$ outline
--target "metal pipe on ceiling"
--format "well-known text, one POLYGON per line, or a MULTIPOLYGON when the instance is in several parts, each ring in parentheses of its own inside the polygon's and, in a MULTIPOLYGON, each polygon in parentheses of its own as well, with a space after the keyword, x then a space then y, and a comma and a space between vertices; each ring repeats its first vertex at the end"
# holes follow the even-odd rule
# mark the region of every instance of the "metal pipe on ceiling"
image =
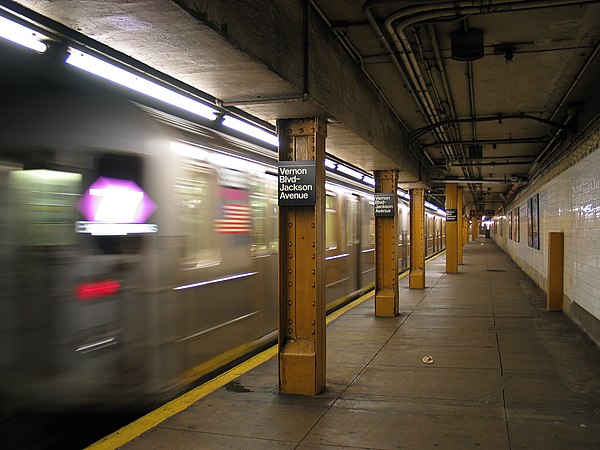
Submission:
MULTIPOLYGON (((558 105, 555 109, 550 119, 553 120, 565 103, 569 95, 573 90, 580 79, 600 50, 600 42, 598 42, 594 49, 581 68, 562 98, 558 105)), ((569 113, 564 123, 564 127, 558 130, 552 137, 552 138, 540 153, 530 170, 529 175, 533 178, 539 166, 543 164, 547 157, 551 155, 552 151, 552 146, 559 137, 560 135, 573 118, 572 114, 569 113)), ((540 168, 543 170, 544 166, 540 168)))
MULTIPOLYGON (((403 71, 407 68, 412 69, 416 67, 406 63, 415 58, 410 52, 407 59, 405 52, 410 46, 403 30, 407 27, 426 20, 447 17, 459 17, 469 14, 478 14, 559 6, 572 5, 572 0, 518 0, 516 1, 500 1, 492 5, 481 0, 479 6, 474 6, 474 1, 424 2, 415 6, 406 7, 387 17, 385 21, 386 28, 399 50, 405 66, 399 68, 406 82, 407 74, 403 71), (398 25, 394 25, 398 20, 402 21, 398 25)), ((424 118, 429 122, 436 114, 424 115, 424 109, 431 111, 430 107, 431 103, 427 106, 428 93, 422 84, 422 76, 409 70, 408 77, 414 84, 420 95, 415 96, 414 89, 409 88, 424 118), (419 97, 425 100, 425 107, 422 107, 419 101, 419 97), (420 91, 423 87, 426 91, 420 91)), ((363 10, 369 21, 391 55, 393 54, 371 11, 375 6, 393 3, 388 0, 373 0, 368 2, 363 6, 363 10)), ((583 0, 577 3, 590 3, 596 0, 583 0)), ((394 62, 398 66, 398 59, 393 55, 394 62)), ((433 131, 438 125, 426 131, 433 131)))
POLYGON ((512 184, 512 180, 494 179, 474 179, 458 178, 454 179, 442 178, 432 178, 431 181, 436 182, 447 184, 462 184, 471 183, 476 184, 495 183, 508 184, 512 184))
POLYGON ((431 128, 444 126, 453 123, 485 122, 488 121, 498 121, 514 119, 536 121, 560 129, 566 126, 562 123, 553 121, 528 114, 520 113, 511 113, 507 114, 501 114, 490 116, 485 116, 450 119, 444 120, 438 123, 426 126, 412 131, 409 136, 409 142, 415 141, 422 136, 428 133, 431 128))
MULTIPOLYGON (((399 72, 422 116, 427 120, 428 114, 425 112, 424 107, 419 99, 417 94, 402 63, 398 59, 395 52, 382 31, 373 15, 371 14, 370 9, 378 3, 394 3, 394 1, 387 0, 383 1, 379 0, 365 3, 363 10, 371 26, 387 52, 390 56, 394 65, 399 72)), ((452 159, 450 155, 445 148, 443 151, 447 159, 452 159)))
MULTIPOLYGON (((408 75, 409 81, 416 91, 418 101, 420 101, 426 114, 424 117, 430 123, 435 123, 441 120, 434 101, 431 97, 427 84, 416 60, 410 43, 404 31, 404 27, 395 28, 393 24, 395 19, 393 14, 384 21, 386 31, 398 50, 404 67, 408 75)), ((449 164, 458 159, 456 153, 452 147, 443 147, 449 164)), ((433 133, 442 142, 449 140, 445 129, 438 130, 433 133)))
POLYGON ((467 163, 454 163, 455 166, 465 167, 484 166, 499 166, 510 165, 508 166, 515 165, 527 165, 533 163, 533 158, 528 160, 510 162, 508 161, 498 161, 500 162, 494 161, 489 162, 467 163))
MULTIPOLYGON (((377 83, 368 72, 365 68, 364 59, 344 34, 337 31, 330 20, 327 17, 320 7, 316 4, 315 0, 310 0, 311 5, 342 46, 357 64, 363 73, 392 112, 406 132, 409 133, 409 128, 394 108, 390 101, 377 83)), ((433 160, 425 152, 426 161, 423 160, 421 155, 408 146, 416 158, 427 167, 427 161, 432 167, 434 164, 433 160)))
MULTIPOLYGON (((506 144, 510 145, 517 144, 540 143, 548 141, 548 136, 542 136, 540 137, 510 138, 487 139, 465 140, 460 140, 448 142, 447 144, 455 145, 462 144, 460 145, 499 144, 506 144)), ((420 145, 424 148, 444 145, 447 143, 426 143, 420 145)))

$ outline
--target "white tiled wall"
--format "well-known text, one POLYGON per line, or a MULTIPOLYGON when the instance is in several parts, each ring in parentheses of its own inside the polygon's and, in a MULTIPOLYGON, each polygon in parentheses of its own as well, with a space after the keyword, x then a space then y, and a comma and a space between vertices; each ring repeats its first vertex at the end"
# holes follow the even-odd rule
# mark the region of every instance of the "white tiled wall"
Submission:
POLYGON ((520 206, 520 242, 509 240, 506 227, 502 236, 496 235, 495 240, 514 259, 516 263, 544 289, 546 288, 547 266, 547 232, 555 231, 564 232, 564 295, 600 320, 600 151, 596 151, 536 190, 524 193, 513 207, 520 206), (540 251, 529 247, 527 243, 527 199, 539 193, 540 237, 540 251))

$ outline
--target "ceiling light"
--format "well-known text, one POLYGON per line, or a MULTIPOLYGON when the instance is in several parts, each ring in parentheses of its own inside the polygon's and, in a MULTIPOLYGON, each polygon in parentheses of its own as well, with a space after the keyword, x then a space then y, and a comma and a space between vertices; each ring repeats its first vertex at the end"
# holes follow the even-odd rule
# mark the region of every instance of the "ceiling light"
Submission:
POLYGON ((209 106, 198 101, 180 94, 157 83, 141 77, 91 55, 75 49, 70 48, 68 57, 66 62, 71 65, 128 88, 192 113, 201 117, 211 120, 215 120, 217 116, 217 111, 209 106))
POLYGON ((325 167, 326 167, 332 170, 335 170, 337 166, 337 164, 333 161, 327 158, 325 158, 325 163, 324 161, 325 167))
POLYGON ((4 38, 18 44, 36 51, 40 53, 44 53, 48 47, 43 41, 45 39, 49 39, 48 37, 31 29, 5 18, 0 16, 0 37, 4 38))
POLYGON ((274 146, 278 146, 279 144, 278 136, 265 130, 233 117, 229 116, 225 116, 222 124, 227 127, 265 142, 274 146))
POLYGON ((368 176, 364 176, 363 179, 364 182, 369 185, 374 186, 375 186, 375 181, 373 177, 368 176))
POLYGON ((340 172, 350 176, 359 180, 362 180, 364 175, 363 174, 363 173, 357 171, 349 167, 339 164, 338 163, 337 170, 340 172))

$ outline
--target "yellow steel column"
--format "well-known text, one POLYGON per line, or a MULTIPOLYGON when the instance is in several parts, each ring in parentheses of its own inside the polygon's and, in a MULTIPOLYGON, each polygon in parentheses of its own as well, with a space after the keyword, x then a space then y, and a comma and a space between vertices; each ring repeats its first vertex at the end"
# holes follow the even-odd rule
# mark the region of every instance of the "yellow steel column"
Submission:
POLYGON ((409 288, 419 289, 425 287, 425 235, 424 231, 425 221, 425 209, 424 205, 425 199, 425 189, 410 189, 410 243, 411 241, 410 251, 409 288))
POLYGON ((458 273, 458 217, 460 214, 457 208, 457 196, 458 188, 456 184, 452 184, 450 183, 445 186, 446 202, 445 207, 447 212, 446 231, 446 273, 458 273))
POLYGON ((393 217, 375 216, 375 252, 376 262, 375 297, 375 316, 397 316, 399 312, 398 265, 397 250, 397 216, 398 212, 397 199, 398 172, 394 170, 374 171, 375 193, 390 193, 393 198, 393 217))
POLYGON ((457 249, 458 247, 457 260, 459 265, 463 264, 463 248, 465 244, 464 238, 464 234, 463 225, 465 219, 463 217, 463 187, 457 187, 457 228, 458 240, 457 249))
POLYGON ((548 272, 547 307, 547 311, 561 311, 563 302, 563 283, 564 255, 564 234, 561 232, 548 232, 548 272))
POLYGON ((279 390, 282 394, 316 395, 324 390, 326 383, 325 291, 323 270, 325 234, 325 171, 324 167, 326 130, 325 121, 317 118, 278 120, 279 143, 279 161, 315 161, 316 173, 316 205, 281 206, 279 214, 279 390))
POLYGON ((477 217, 473 216, 472 219, 472 226, 471 235, 472 241, 476 241, 479 233, 479 225, 477 217))

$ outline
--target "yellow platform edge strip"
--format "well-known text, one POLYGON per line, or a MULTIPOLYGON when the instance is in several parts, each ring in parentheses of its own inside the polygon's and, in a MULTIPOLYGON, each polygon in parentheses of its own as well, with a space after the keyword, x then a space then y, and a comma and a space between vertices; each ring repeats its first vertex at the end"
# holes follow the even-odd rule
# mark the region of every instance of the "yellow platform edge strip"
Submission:
MULTIPOLYGON (((278 353, 278 346, 275 345, 196 388, 171 401, 91 445, 86 449, 93 450, 108 450, 117 449, 152 429, 167 419, 186 409, 199 400, 242 375, 270 359, 278 353)), ((327 324, 335 320, 350 310, 360 305, 367 300, 373 297, 375 291, 370 291, 347 305, 328 315, 326 319, 327 324)), ((409 272, 405 271, 398 278, 399 280, 407 276, 409 272)), ((428 259, 432 260, 444 252, 440 252, 428 259)))

